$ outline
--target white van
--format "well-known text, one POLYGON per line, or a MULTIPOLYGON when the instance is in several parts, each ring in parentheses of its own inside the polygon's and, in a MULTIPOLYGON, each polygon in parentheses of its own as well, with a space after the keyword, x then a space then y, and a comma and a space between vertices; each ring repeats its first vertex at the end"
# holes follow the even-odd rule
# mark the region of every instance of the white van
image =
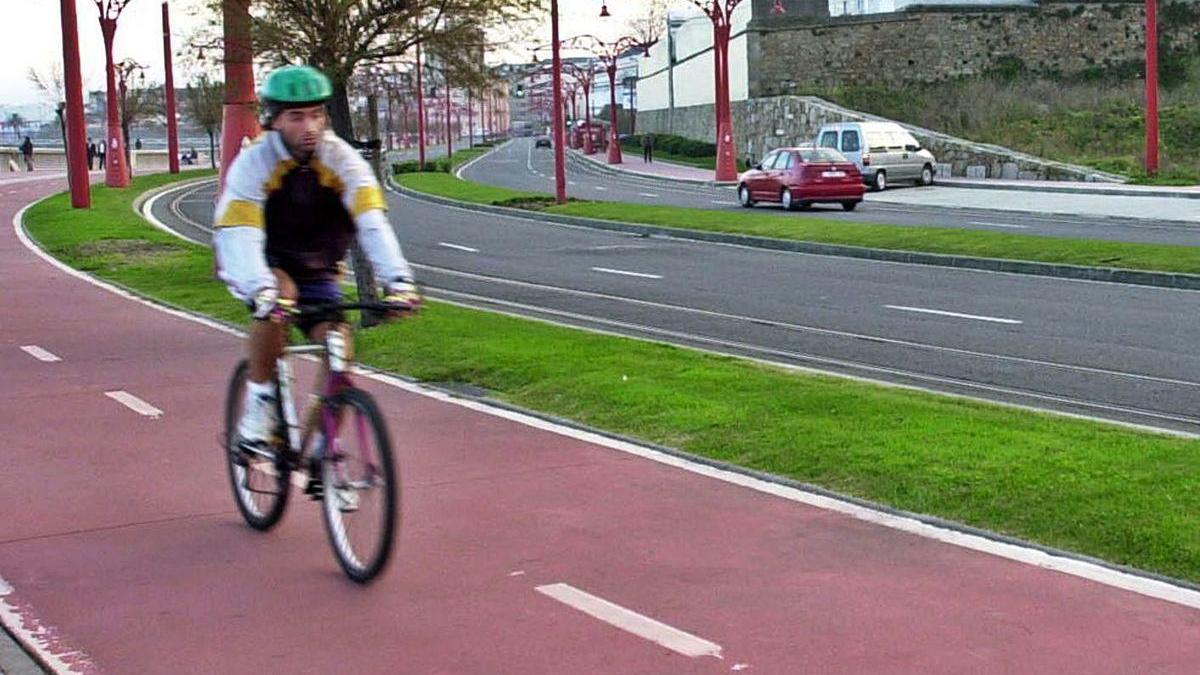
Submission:
POLYGON ((876 191, 884 190, 891 181, 911 181, 918 185, 929 185, 933 184, 936 161, 932 153, 922 148, 919 142, 905 129, 898 124, 887 122, 848 122, 823 125, 816 139, 816 146, 836 149, 858 166, 866 184, 876 191))

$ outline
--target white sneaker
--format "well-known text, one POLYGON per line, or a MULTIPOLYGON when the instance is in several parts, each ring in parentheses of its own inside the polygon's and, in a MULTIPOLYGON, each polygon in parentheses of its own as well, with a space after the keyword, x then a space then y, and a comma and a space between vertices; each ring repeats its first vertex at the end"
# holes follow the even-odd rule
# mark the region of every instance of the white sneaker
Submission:
POLYGON ((359 506, 359 496, 357 492, 354 488, 349 488, 335 487, 333 491, 337 507, 340 512, 347 513, 358 511, 359 506))
POLYGON ((238 433, 242 443, 252 445, 259 444, 264 445, 269 444, 278 425, 277 405, 276 398, 270 395, 254 394, 248 391, 243 414, 239 423, 238 433))

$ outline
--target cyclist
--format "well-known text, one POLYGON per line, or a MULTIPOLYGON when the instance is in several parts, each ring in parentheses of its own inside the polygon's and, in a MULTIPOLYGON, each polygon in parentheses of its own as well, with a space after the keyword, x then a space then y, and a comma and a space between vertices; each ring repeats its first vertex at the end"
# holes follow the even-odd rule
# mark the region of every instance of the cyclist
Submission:
MULTIPOLYGON (((340 302, 344 258, 355 237, 385 289, 385 301, 399 307, 388 319, 419 308, 422 300, 387 217, 384 196, 368 164, 351 146, 327 129, 326 105, 333 93, 331 81, 315 67, 284 66, 269 74, 259 94, 265 106, 264 133, 239 153, 227 172, 226 183, 215 208, 213 242, 220 276, 234 296, 247 303, 255 318, 249 334, 249 379, 243 416, 238 431, 240 448, 269 444, 278 423, 274 382, 276 362, 285 347, 287 324, 281 320, 283 306, 340 302)), ((323 342, 329 329, 340 330, 350 346, 349 328, 340 316, 331 321, 302 321, 298 326, 313 342, 323 342)))

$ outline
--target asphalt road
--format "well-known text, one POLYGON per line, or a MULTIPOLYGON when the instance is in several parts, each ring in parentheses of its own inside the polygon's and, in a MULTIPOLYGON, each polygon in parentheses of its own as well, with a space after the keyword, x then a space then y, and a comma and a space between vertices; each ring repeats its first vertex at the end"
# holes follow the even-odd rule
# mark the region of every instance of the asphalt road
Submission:
MULTIPOLYGON (((1200 360, 1192 344, 1200 331, 1200 293, 1193 292, 788 253, 662 238, 647 238, 555 225, 440 206, 394 194, 389 197, 400 241, 432 296, 471 305, 756 358, 948 392, 1200 434, 1200 377, 1200 360)), ((207 241, 213 190, 210 183, 158 199, 153 210, 164 221, 192 220, 180 230, 194 238, 207 241)))
MULTIPOLYGON (((788 213, 773 205, 759 205, 754 213, 787 218, 831 218, 851 222, 972 229, 1026 235, 1188 245, 1200 245, 1200 224, 1171 220, 1026 214, 992 209, 949 208, 944 205, 926 205, 885 202, 880 199, 914 200, 914 195, 929 194, 933 198, 935 188, 895 187, 882 196, 868 193, 864 202, 855 213, 844 213, 839 205, 817 205, 812 211, 788 213)), ((690 185, 649 177, 611 174, 580 157, 568 156, 568 191, 571 196, 598 201, 616 201, 710 209, 740 210, 733 187, 690 185)), ((466 168, 462 176, 469 180, 513 189, 554 193, 553 151, 544 148, 534 149, 532 139, 519 138, 466 168)), ((984 201, 984 191, 955 191, 984 201)), ((1200 203, 1177 199, 1195 210, 1200 210, 1200 203)), ((1028 195, 1014 194, 1015 199, 1028 199, 1028 195)), ((1128 202, 1146 198, 1123 198, 1128 202)), ((1159 204, 1156 199, 1146 204, 1159 204)))

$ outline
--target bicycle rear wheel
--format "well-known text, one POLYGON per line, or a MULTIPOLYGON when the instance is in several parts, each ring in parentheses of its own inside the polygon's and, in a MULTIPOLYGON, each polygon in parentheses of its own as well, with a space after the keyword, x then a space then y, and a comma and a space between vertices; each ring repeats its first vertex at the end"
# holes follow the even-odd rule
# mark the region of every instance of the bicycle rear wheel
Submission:
MULTIPOLYGON (((226 404, 224 443, 225 455, 235 502, 245 521, 255 529, 265 531, 276 525, 282 516, 290 494, 290 467, 283 453, 276 451, 280 448, 261 454, 248 454, 238 449, 238 425, 243 413, 248 377, 248 362, 244 360, 238 364, 230 381, 226 404)), ((282 412, 278 411, 278 419, 283 420, 282 412)))
POLYGON ((389 438, 381 413, 370 395, 358 389, 347 389, 330 398, 324 410, 327 445, 320 465, 324 487, 323 504, 324 521, 331 544, 345 573, 357 583, 368 583, 383 570, 391 554, 397 518, 398 487, 389 438), (331 419, 334 429, 328 428, 331 419))

